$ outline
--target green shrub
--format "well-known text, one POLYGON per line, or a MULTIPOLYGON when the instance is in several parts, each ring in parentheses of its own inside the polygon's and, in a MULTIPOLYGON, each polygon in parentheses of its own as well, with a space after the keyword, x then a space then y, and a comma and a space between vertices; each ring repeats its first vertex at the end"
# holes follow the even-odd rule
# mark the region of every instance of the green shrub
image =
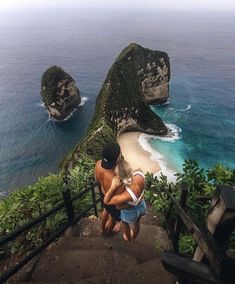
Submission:
MULTIPOLYGON (((165 222, 166 220, 166 216, 168 212, 170 203, 164 189, 168 188, 174 197, 179 201, 182 183, 187 183, 189 191, 187 201, 187 210, 192 217, 196 224, 200 226, 204 225, 204 222, 210 207, 210 202, 215 188, 219 185, 226 185, 235 186, 235 170, 232 170, 222 165, 217 165, 211 169, 206 171, 206 170, 200 168, 197 162, 190 159, 183 164, 182 173, 177 173, 177 182, 174 184, 168 182, 166 177, 162 175, 158 178, 148 173, 146 176, 146 199, 152 203, 155 209, 162 217, 165 222)), ((192 236, 188 235, 187 231, 183 229, 179 242, 179 248, 181 253, 189 254, 193 252, 195 245, 192 236)), ((231 237, 230 248, 231 250, 235 249, 234 235, 231 237)), ((173 209, 171 212, 171 218, 175 218, 176 214, 173 209)))
MULTIPOLYGON (((39 178, 35 184, 26 187, 14 192, 6 198, 0 201, 0 236, 13 231, 17 228, 37 217, 54 207, 63 200, 62 197, 62 191, 64 186, 62 174, 50 174, 46 177, 39 178)), ((11 254, 19 254, 32 249, 40 245, 50 234, 54 230, 67 220, 67 216, 64 209, 62 209, 52 216, 48 218, 38 226, 24 233, 13 242, 6 245, 0 252, 0 256, 11 254)), ((80 159, 78 160, 75 168, 69 171, 68 177, 68 187, 70 188, 72 197, 76 193, 84 189, 88 181, 93 177, 94 169, 94 161, 84 154, 81 154, 80 159)), ((74 202, 74 209, 79 212, 88 207, 91 203, 91 193, 88 192, 86 195, 79 200, 74 202)))
POLYGON ((192 255, 196 246, 196 242, 191 235, 181 235, 179 239, 179 252, 182 254, 188 255, 188 256, 192 255))
MULTIPOLYGON (((75 167, 73 169, 69 170, 68 179, 68 186, 71 190, 72 191, 72 195, 85 189, 86 187, 93 178, 94 177, 94 173, 95 161, 85 154, 83 152, 78 160, 75 167)), ((75 212, 76 211, 80 212, 90 206, 92 202, 92 197, 91 192, 86 193, 88 194, 83 195, 80 199, 75 201, 73 205, 74 205, 75 212)))
MULTIPOLYGON (((23 188, 14 192, 8 197, 0 201, 0 235, 2 235, 11 232, 22 225, 41 215, 44 212, 50 209, 60 202, 62 197, 61 193, 63 181, 61 175, 50 174, 49 176, 40 178, 38 180, 35 184, 23 188)), ((33 229, 26 232, 17 238, 17 240, 5 246, 5 254, 14 254, 29 250, 37 246, 65 217, 65 212, 58 212, 51 220, 49 219, 33 229)))
POLYGON ((86 185, 91 178, 93 178, 94 174, 95 161, 85 154, 83 154, 85 153, 81 154, 77 162, 76 161, 76 165, 73 169, 69 170, 69 172, 67 176, 68 178, 68 185, 71 190, 75 192, 78 192, 85 188, 86 185))

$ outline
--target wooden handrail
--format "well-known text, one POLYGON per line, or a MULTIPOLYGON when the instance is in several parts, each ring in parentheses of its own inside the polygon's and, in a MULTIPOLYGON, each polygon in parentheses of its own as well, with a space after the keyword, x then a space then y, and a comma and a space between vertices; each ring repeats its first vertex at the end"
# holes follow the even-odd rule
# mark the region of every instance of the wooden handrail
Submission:
POLYGON ((206 232, 202 232, 198 227, 192 220, 182 207, 169 191, 166 187, 165 191, 173 203, 178 215, 188 230, 190 232, 200 248, 204 251, 205 255, 207 256, 211 266, 217 274, 218 276, 220 273, 220 266, 221 262, 225 259, 225 254, 220 251, 216 245, 216 243, 211 236, 209 237, 206 232))

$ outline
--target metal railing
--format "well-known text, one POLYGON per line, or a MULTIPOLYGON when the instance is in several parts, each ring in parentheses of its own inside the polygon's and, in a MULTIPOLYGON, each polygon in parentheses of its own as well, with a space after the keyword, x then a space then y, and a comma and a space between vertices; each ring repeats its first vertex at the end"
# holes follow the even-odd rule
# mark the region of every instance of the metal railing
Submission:
POLYGON ((14 240, 21 235, 27 231, 35 227, 46 220, 47 218, 52 216, 56 214, 60 209, 65 209, 67 217, 66 223, 57 228, 45 241, 37 248, 33 250, 25 257, 14 266, 0 275, 0 283, 3 283, 7 280, 18 271, 38 254, 51 243, 62 234, 65 230, 78 221, 83 217, 86 216, 89 211, 94 210, 95 215, 98 216, 97 204, 100 202, 100 198, 96 199, 95 187, 97 185, 93 179, 86 187, 86 188, 72 197, 69 188, 67 187, 63 189, 62 194, 63 201, 55 207, 44 213, 37 218, 27 223, 13 231, 5 235, 0 238, 0 247, 14 240), (87 192, 91 192, 92 204, 76 216, 74 210, 73 202, 82 198, 87 192))

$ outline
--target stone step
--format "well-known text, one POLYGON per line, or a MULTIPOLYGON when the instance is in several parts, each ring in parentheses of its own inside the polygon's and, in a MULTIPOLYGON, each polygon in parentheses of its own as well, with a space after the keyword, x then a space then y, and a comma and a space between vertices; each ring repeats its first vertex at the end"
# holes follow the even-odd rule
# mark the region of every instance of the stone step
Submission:
POLYGON ((90 283, 119 284, 127 283, 134 284, 143 283, 154 284, 159 283, 170 284, 174 283, 174 279, 171 274, 165 271, 162 265, 159 257, 155 257, 141 264, 137 264, 134 258, 126 254, 115 251, 91 250, 93 251, 82 250, 76 251, 66 250, 68 251, 61 250, 55 252, 49 251, 42 256, 38 263, 36 268, 33 273, 31 279, 24 283, 36 283, 34 284, 49 283, 51 284, 56 283, 90 283))
MULTIPOLYGON (((76 234, 76 236, 83 234, 84 235, 100 235, 100 221, 97 217, 93 216, 91 216, 87 218, 84 218, 73 227, 68 229, 68 232, 75 230, 74 234, 76 234), (87 227, 91 221, 93 225, 92 227, 87 227), (79 223, 79 227, 77 226, 79 223)), ((141 224, 145 224, 150 225, 162 227, 162 222, 160 216, 156 214, 156 213, 152 205, 146 202, 147 206, 147 214, 141 218, 141 224)))
POLYGON ((85 236, 100 237, 101 235, 101 233, 100 220, 94 216, 89 216, 91 217, 84 218, 82 219, 74 225, 68 228, 65 233, 64 235, 67 237, 87 237, 85 236))
MULTIPOLYGON (((163 228, 159 226, 141 223, 141 228, 140 232, 135 241, 138 245, 144 245, 165 249, 169 249, 169 243, 168 236, 166 232, 163 228)), ((97 219, 84 218, 74 226, 70 228, 66 231, 65 236, 70 237, 94 237, 101 238, 100 225, 100 221, 97 219)), ((116 239, 122 239, 122 235, 121 232, 112 236, 106 237, 107 239, 111 238, 116 239)))
POLYGON ((60 240, 53 249, 60 250, 60 249, 65 250, 99 250, 119 252, 123 252, 133 257, 137 260, 137 263, 141 263, 153 258, 158 255, 158 251, 151 245, 147 245, 144 243, 141 244, 136 241, 130 242, 125 242, 122 238, 112 237, 106 238, 102 236, 100 237, 82 237, 78 238, 74 237, 65 237, 60 240))
MULTIPOLYGON (((34 273, 30 281, 20 283, 28 284, 51 284, 55 283, 58 284, 73 283, 86 284, 84 283, 95 284, 146 284, 144 283, 153 284, 171 284, 175 283, 176 279, 169 273, 165 271, 161 263, 160 259, 156 257, 142 264, 137 265, 133 263, 129 262, 128 263, 124 260, 125 270, 119 271, 114 271, 113 267, 109 272, 102 270, 98 271, 97 267, 94 272, 93 266, 94 262, 99 268, 99 262, 94 261, 90 264, 90 268, 92 271, 86 269, 84 270, 81 266, 77 265, 77 267, 72 268, 70 266, 69 272, 64 266, 63 269, 59 268, 54 272, 49 266, 50 272, 42 270, 41 271, 37 270, 34 273)), ((121 258, 120 263, 123 262, 121 258)), ((107 269, 110 267, 106 267, 107 269)))
POLYGON ((163 224, 162 217, 158 214, 157 214, 155 209, 154 209, 153 205, 152 205, 147 202, 146 201, 147 209, 147 214, 141 218, 141 222, 144 224, 154 225, 159 226, 163 226, 163 224))
POLYGON ((135 258, 127 254, 121 252, 109 250, 48 250, 43 253, 38 262, 35 269, 32 274, 30 281, 24 283, 94 283, 92 282, 82 282, 89 278, 94 279, 100 276, 102 280, 107 278, 108 280, 109 275, 127 273, 130 267, 137 265, 137 262, 135 258))
POLYGON ((166 272, 163 266, 162 265, 159 257, 156 257, 144 263, 130 267, 129 271, 128 272, 124 272, 120 274, 115 273, 111 275, 110 276, 110 282, 106 282, 108 283, 123 284, 123 283, 128 284, 171 284, 176 283, 176 279, 170 273, 166 272))
POLYGON ((154 213, 153 212, 142 219, 140 233, 135 241, 129 242, 124 241, 121 232, 111 236, 105 236, 101 235, 100 224, 100 220, 95 217, 91 217, 85 218, 67 230, 63 237, 57 242, 47 248, 41 255, 39 260, 36 265, 31 278, 26 283, 45 283, 43 284, 52 283, 96 283, 108 284, 123 283, 173 283, 172 276, 164 270, 158 256, 159 250, 169 249, 169 243, 167 233, 163 228, 156 225, 154 213))

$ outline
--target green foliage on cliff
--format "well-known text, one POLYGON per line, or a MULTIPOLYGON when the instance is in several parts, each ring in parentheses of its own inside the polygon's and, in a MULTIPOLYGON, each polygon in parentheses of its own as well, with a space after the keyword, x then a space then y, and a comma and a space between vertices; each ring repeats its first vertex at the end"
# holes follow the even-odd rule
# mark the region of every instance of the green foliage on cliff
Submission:
POLYGON ((149 50, 137 44, 131 44, 122 51, 110 69, 104 82, 96 101, 95 115, 94 116, 86 136, 79 144, 63 164, 62 166, 66 168, 73 167, 79 157, 80 153, 84 153, 96 160, 100 158, 103 146, 110 142, 115 141, 117 134, 126 131, 139 131, 151 134, 164 134, 168 131, 161 118, 156 115, 145 101, 143 93, 142 82, 140 71, 146 70, 148 62, 156 62, 156 66, 161 65, 160 58, 164 58, 169 70, 170 68, 168 55, 164 52, 149 50))
MULTIPOLYGON (((10 232, 44 213, 52 208, 62 201, 63 178, 61 174, 50 174, 49 176, 40 178, 38 180, 35 184, 23 188, 14 192, 9 196, 3 200, 0 201, 0 236, 10 232)), ((2 254, 6 255, 13 254, 31 250, 41 244, 44 239, 50 235, 50 233, 60 226, 67 218, 65 211, 61 210, 56 215, 51 217, 33 229, 26 232, 14 242, 7 245, 0 251, 0 256, 2 254)), ((84 155, 82 155, 77 164, 68 174, 68 186, 71 190, 72 197, 76 193, 84 189, 88 181, 93 177, 94 167, 94 160, 84 155)), ((91 194, 89 193, 79 201, 74 203, 75 212, 80 211, 91 204, 91 194)))
MULTIPOLYGON (((48 176, 40 179, 34 184, 12 193, 11 195, 0 202, 0 235, 10 232, 40 215, 62 201, 63 178, 61 174, 51 174, 48 176)), ((171 184, 172 193, 176 199, 179 199, 180 193, 180 186, 182 182, 186 182, 189 186, 190 190, 187 203, 189 212, 193 216, 197 223, 201 224, 205 217, 210 206, 209 200, 202 200, 197 197, 212 197, 215 187, 219 184, 235 185, 235 171, 220 165, 216 166, 212 169, 207 171, 201 169, 195 161, 189 160, 184 164, 182 173, 178 173, 178 179, 176 184, 171 184)), ((17 254, 30 250, 40 245, 45 238, 67 219, 64 209, 62 210, 34 229, 27 232, 15 242, 6 246, 0 251, 0 255, 17 254)), ((68 186, 71 190, 71 196, 85 188, 88 181, 93 177, 95 161, 87 155, 82 152, 74 168, 68 171, 68 186)), ((147 185, 145 193, 145 197, 151 202, 158 213, 163 217, 163 221, 169 207, 169 201, 164 192, 164 187, 169 186, 166 176, 155 178, 150 174, 146 174, 147 185)), ((190 235, 185 232, 180 237, 179 245, 182 253, 191 254, 195 247, 195 243, 190 235)), ((79 212, 91 204, 91 194, 88 193, 83 199, 74 203, 75 211, 79 212)), ((230 249, 235 249, 235 235, 231 241, 230 249)))
POLYGON ((94 174, 95 161, 83 153, 78 160, 76 166, 72 169, 69 170, 67 178, 68 178, 68 187, 75 193, 80 191, 85 188, 86 184, 93 178, 94 174))
MULTIPOLYGON (((62 177, 59 175, 50 174, 49 176, 40 179, 34 184, 13 192, 11 195, 0 202, 0 235, 11 232, 12 231, 31 220, 37 217, 54 206, 61 201, 62 177)), ((5 247, 5 252, 13 254, 22 250, 32 248, 38 245, 43 239, 50 232, 54 225, 59 223, 64 216, 58 213, 54 222, 47 221, 35 229, 25 233, 13 243, 5 247)))
MULTIPOLYGON (((193 218, 196 224, 203 225, 209 209, 210 207, 210 202, 215 189, 219 185, 226 185, 235 186, 235 170, 230 169, 222 165, 217 165, 213 168, 209 170, 205 170, 199 167, 198 163, 193 160, 186 160, 184 164, 182 173, 177 173, 177 180, 176 184, 168 183, 167 178, 163 174, 160 178, 155 177, 151 174, 146 174, 147 186, 146 197, 153 205, 155 209, 161 216, 164 224, 170 203, 164 190, 165 188, 170 186, 172 194, 178 201, 180 197, 181 187, 182 182, 188 184, 189 192, 187 202, 187 209, 189 213, 193 218)), ((185 232, 180 236, 179 245, 181 253, 190 254, 193 252, 196 244, 192 237, 185 232)), ((235 238, 233 237, 229 248, 235 250, 235 238)), ((173 216, 174 218, 174 211, 173 216)))
POLYGON ((159 61, 160 56, 168 59, 167 53, 146 49, 137 44, 131 44, 122 51, 110 69, 102 88, 97 98, 95 120, 104 118, 107 124, 115 131, 132 130, 141 131, 152 134, 164 134, 167 130, 161 119, 155 114, 151 110, 149 106, 145 101, 143 93, 142 83, 142 79, 140 74, 141 70, 145 70, 148 63, 153 61, 160 64, 159 61), (123 119, 126 120, 132 120, 130 125, 119 125, 123 119))
POLYGON ((49 68, 44 72, 44 73, 41 80, 41 89, 42 87, 41 93, 43 100, 45 104, 51 104, 51 103, 56 101, 58 96, 57 94, 58 84, 60 81, 66 79, 73 80, 71 76, 68 74, 61 68, 57 66, 53 66, 49 68))

